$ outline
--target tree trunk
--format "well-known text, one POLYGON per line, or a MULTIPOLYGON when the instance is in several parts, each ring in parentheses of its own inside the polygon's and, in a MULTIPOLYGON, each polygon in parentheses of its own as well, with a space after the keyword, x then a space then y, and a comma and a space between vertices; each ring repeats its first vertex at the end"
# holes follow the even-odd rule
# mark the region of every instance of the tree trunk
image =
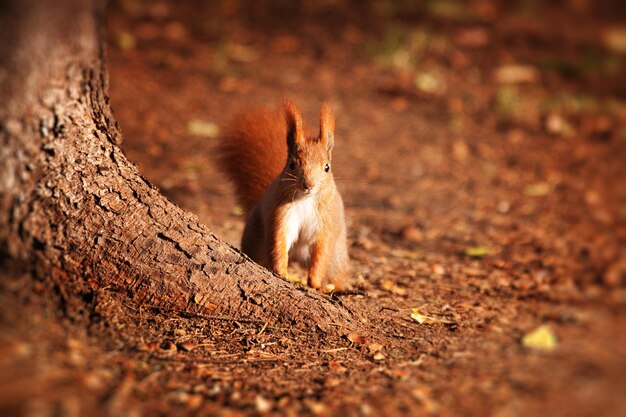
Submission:
POLYGON ((221 241, 193 215, 182 210, 163 197, 126 158, 119 147, 121 136, 109 106, 104 55, 103 3, 84 0, 14 0, 0 5, 0 211, 0 255, 31 267, 35 276, 53 283, 66 302, 82 303, 86 296, 102 289, 123 292, 140 304, 210 316, 258 319, 304 326, 316 325, 320 328, 335 332, 357 327, 353 314, 339 302, 276 277, 221 241))

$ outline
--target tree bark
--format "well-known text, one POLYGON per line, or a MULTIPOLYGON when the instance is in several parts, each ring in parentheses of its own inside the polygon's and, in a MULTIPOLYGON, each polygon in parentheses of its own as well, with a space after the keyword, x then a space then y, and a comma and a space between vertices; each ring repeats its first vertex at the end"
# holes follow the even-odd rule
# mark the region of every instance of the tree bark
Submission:
POLYGON ((37 277, 52 282, 65 299, 80 303, 87 295, 104 289, 122 292, 140 304, 210 316, 259 319, 305 327, 313 325, 328 331, 348 330, 357 327, 355 317, 342 304, 326 296, 292 284, 274 276, 219 239, 193 215, 177 207, 160 194, 125 157, 119 147, 121 135, 110 109, 104 55, 103 2, 84 0, 14 0, 0 5, 0 168, 0 255, 29 266, 37 277))

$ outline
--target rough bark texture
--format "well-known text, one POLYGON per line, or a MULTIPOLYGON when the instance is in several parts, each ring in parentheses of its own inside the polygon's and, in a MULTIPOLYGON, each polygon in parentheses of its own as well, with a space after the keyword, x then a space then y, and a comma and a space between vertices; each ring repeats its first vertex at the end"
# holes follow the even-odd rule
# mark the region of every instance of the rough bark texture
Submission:
POLYGON ((83 296, 105 289, 123 292, 140 304, 209 315, 260 319, 306 326, 316 323, 319 328, 335 331, 353 327, 354 319, 346 308, 325 296, 291 284, 272 275, 217 238, 191 214, 180 209, 161 195, 126 158, 118 146, 121 136, 108 103, 102 27, 103 5, 83 0, 73 0, 64 2, 16 0, 2 5, 0 52, 2 68, 0 72, 0 141, 0 249, 3 256, 32 266, 35 276, 52 281, 66 302, 80 303, 83 296))

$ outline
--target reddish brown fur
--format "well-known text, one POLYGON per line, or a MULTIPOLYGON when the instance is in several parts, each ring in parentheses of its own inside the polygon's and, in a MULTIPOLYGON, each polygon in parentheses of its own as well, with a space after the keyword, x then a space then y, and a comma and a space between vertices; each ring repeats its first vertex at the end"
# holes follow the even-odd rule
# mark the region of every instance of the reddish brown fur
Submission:
POLYGON ((281 172, 286 162, 287 156, 287 145, 285 140, 287 132, 284 110, 272 111, 263 107, 258 107, 241 113, 236 116, 223 128, 223 132, 218 145, 218 161, 220 168, 234 185, 237 200, 246 213, 260 200, 269 185, 281 172))

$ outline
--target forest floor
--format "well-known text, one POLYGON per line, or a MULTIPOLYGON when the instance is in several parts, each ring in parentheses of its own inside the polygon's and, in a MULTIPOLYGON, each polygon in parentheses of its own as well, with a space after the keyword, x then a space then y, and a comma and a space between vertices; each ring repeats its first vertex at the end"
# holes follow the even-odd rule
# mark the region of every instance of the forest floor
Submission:
POLYGON ((626 416, 626 81, 626 9, 615 2, 568 1, 556 2, 423 2, 422 6, 390 1, 260 2, 149 2, 121 0, 112 4, 108 18, 110 89, 112 106, 124 135, 123 150, 147 178, 175 203, 194 213, 219 236, 237 247, 244 221, 228 183, 216 169, 214 149, 220 125, 251 103, 278 107, 286 96, 302 109, 305 120, 315 127, 321 101, 330 100, 337 122, 333 169, 347 210, 354 293, 341 299, 372 331, 371 335, 329 338, 314 328, 303 334, 254 320, 209 319, 141 308, 104 297, 79 316, 64 314, 59 295, 47 293, 29 276, 2 271, 0 291, 0 415, 65 416, 90 415, 282 415, 601 416, 626 416))

